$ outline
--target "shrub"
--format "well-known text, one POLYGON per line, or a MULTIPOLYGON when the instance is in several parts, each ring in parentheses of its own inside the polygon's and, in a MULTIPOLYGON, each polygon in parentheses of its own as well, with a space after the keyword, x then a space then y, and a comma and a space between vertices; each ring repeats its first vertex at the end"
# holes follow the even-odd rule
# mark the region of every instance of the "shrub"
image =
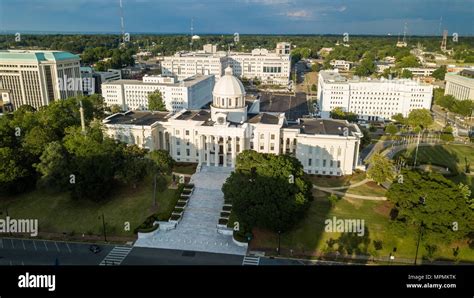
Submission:
POLYGON ((230 212, 224 211, 220 213, 220 216, 223 217, 229 217, 230 216, 230 212))
POLYGON ((135 234, 139 231, 146 230, 150 229, 154 227, 153 224, 155 221, 159 221, 159 219, 157 214, 153 214, 148 217, 147 217, 143 223, 133 230, 135 234))
POLYGON ((223 225, 227 225, 228 221, 228 219, 220 218, 219 220, 219 224, 223 225))
POLYGON ((181 215, 171 215, 170 220, 179 220, 181 217, 181 215))

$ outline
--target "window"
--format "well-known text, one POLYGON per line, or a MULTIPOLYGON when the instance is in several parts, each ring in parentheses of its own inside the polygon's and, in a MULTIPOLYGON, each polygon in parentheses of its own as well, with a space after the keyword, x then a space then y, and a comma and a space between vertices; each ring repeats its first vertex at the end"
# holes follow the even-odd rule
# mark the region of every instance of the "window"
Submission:
POLYGON ((190 135, 189 134, 189 130, 186 130, 185 133, 186 136, 190 135))
POLYGON ((326 167, 326 159, 323 159, 323 167, 326 167))
POLYGON ((186 155, 189 156, 190 156, 190 149, 186 149, 186 155))
POLYGON ((334 162, 333 164, 333 160, 330 160, 330 166, 332 169, 334 162))
POLYGON ((275 139, 275 135, 273 134, 271 134, 271 140, 274 140, 275 139))
POLYGON ((341 165, 341 161, 337 161, 337 166, 339 169, 341 165))
POLYGON ((273 151, 275 150, 275 146, 274 143, 270 143, 270 150, 273 151))
POLYGON ((264 139, 264 134, 260 134, 260 139, 264 139))
POLYGON ((180 149, 178 147, 177 151, 177 155, 180 156, 180 149))
POLYGON ((178 138, 176 141, 176 145, 179 146, 180 145, 180 141, 178 138))
POLYGON ((308 166, 312 166, 312 160, 310 157, 308 160, 308 166))

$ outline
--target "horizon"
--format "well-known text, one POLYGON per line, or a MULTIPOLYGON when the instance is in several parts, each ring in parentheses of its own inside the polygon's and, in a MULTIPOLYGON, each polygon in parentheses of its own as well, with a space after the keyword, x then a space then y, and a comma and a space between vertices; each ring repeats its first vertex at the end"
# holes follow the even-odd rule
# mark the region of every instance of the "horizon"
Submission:
MULTIPOLYGON (((402 36, 407 25, 406 36, 441 36, 444 29, 448 30, 450 35, 455 32, 460 36, 474 36, 474 0, 434 0, 429 2, 422 0, 395 0, 391 1, 363 0, 358 1, 340 0, 233 0, 227 1, 209 0, 123 0, 123 11, 125 32, 149 34, 191 34, 191 23, 196 34, 231 34, 238 32, 243 35, 252 34, 263 35, 311 35, 342 34, 346 32, 351 35, 402 36)), ((0 5, 0 27, 5 32, 43 32, 76 33, 86 32, 96 34, 121 32, 120 18, 121 14, 118 0, 1 0, 0 5)))

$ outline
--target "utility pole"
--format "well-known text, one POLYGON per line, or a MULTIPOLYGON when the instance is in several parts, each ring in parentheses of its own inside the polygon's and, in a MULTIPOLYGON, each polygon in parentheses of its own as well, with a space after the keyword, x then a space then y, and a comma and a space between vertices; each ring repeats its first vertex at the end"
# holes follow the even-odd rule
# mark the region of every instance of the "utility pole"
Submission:
POLYGON ((415 168, 416 167, 417 157, 418 149, 420 141, 420 136, 421 132, 419 132, 418 135, 416 149, 415 154, 414 163, 413 167, 415 168))
POLYGON ((81 129, 83 134, 85 135, 86 133, 85 122, 84 111, 83 107, 82 100, 80 100, 80 107, 79 112, 80 110, 81 125, 81 129))
POLYGON ((104 213, 102 213, 102 219, 103 227, 104 241, 107 242, 106 234, 106 230, 105 219, 104 213))

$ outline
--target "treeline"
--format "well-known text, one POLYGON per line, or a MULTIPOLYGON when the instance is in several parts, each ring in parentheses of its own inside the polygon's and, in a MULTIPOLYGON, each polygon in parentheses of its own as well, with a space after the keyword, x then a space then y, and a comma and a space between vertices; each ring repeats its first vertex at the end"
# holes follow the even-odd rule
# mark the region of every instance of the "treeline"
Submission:
POLYGON ((79 199, 101 200, 108 197, 111 191, 121 183, 135 187, 138 182, 151 171, 170 172, 173 161, 165 151, 157 151, 150 153, 134 145, 129 146, 103 135, 101 120, 103 116, 103 100, 98 94, 87 97, 71 98, 54 102, 36 111, 30 106, 22 106, 14 112, 0 117, 0 194, 14 194, 39 188, 55 192, 69 192, 72 198, 79 199), (79 101, 83 102, 86 130, 82 131, 80 124, 79 101))

